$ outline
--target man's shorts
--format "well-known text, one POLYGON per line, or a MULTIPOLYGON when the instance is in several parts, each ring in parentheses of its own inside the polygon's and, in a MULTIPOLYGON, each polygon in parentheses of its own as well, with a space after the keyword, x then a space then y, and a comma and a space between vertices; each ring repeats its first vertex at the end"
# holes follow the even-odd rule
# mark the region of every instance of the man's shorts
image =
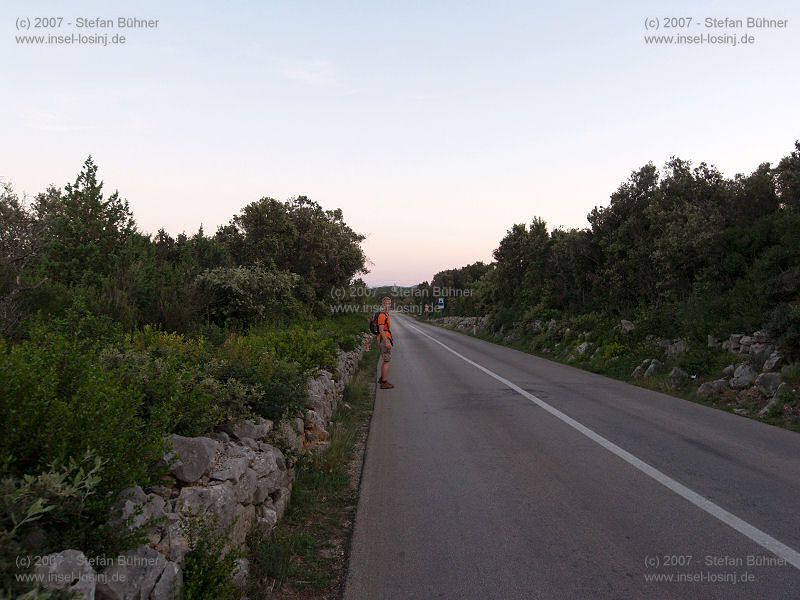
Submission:
POLYGON ((383 362, 390 362, 391 360, 392 347, 393 346, 389 345, 388 350, 385 346, 381 345, 380 350, 381 348, 381 354, 383 362))

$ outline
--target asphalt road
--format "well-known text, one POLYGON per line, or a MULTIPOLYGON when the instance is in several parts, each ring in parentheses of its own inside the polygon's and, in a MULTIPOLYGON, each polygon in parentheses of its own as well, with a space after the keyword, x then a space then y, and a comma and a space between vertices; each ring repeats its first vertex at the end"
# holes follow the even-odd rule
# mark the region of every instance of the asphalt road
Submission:
POLYGON ((397 388, 378 391, 368 440, 345 592, 345 600, 414 599, 616 599, 641 598, 800 599, 800 435, 411 320, 395 315, 392 321, 396 341, 390 378, 397 388))

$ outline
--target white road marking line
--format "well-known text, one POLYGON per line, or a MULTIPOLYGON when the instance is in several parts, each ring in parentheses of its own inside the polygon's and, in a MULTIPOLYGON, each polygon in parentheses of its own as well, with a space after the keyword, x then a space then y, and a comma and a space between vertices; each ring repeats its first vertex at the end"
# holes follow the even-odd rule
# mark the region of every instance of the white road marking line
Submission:
POLYGON ((463 355, 411 324, 403 323, 409 327, 438 344, 448 351, 505 385, 595 442, 675 493, 724 523, 782 559, 796 568, 800 570, 800 553, 685 486, 615 444, 517 385, 463 355))

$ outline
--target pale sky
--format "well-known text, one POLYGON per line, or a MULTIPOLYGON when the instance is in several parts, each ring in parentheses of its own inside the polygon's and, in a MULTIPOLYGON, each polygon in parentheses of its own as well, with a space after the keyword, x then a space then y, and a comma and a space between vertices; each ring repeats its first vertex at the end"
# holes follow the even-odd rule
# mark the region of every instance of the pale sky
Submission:
POLYGON ((492 252, 510 225, 540 216, 551 226, 583 226, 593 205, 607 205, 609 195, 635 169, 651 160, 660 166, 671 156, 716 164, 726 175, 752 171, 760 162, 780 160, 800 137, 800 2, 638 2, 566 2, 561 3, 440 1, 372 2, 261 0, 254 2, 163 2, 56 2, 4 0, 0 5, 0 177, 28 195, 74 180, 86 155, 93 154, 108 188, 127 198, 142 231, 194 232, 202 224, 208 234, 250 202, 267 195, 279 199, 305 194, 328 208, 343 208, 347 223, 366 236, 365 249, 372 263, 368 283, 406 285, 429 279, 436 271, 490 258, 492 252), (69 25, 49 33, 124 34, 128 42, 120 46, 20 45, 14 36, 48 31, 17 31, 17 18, 58 17, 65 19, 134 17, 160 20, 152 30, 79 30, 69 25), (754 35, 753 45, 645 45, 645 29, 645 18, 690 17, 695 21, 684 34, 754 35), (706 30, 705 17, 789 19, 785 30, 706 30))

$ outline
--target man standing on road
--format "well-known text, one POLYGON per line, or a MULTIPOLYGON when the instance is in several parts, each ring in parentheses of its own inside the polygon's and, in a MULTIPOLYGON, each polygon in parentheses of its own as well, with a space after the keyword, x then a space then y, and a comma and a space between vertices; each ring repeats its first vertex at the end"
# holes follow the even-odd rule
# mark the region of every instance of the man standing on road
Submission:
POLYGON ((389 310, 391 306, 391 298, 383 297, 381 305, 381 309, 377 317, 379 346, 382 358, 381 375, 379 382, 381 389, 390 389, 394 387, 387 379, 388 375, 393 344, 393 340, 390 325, 389 310))

